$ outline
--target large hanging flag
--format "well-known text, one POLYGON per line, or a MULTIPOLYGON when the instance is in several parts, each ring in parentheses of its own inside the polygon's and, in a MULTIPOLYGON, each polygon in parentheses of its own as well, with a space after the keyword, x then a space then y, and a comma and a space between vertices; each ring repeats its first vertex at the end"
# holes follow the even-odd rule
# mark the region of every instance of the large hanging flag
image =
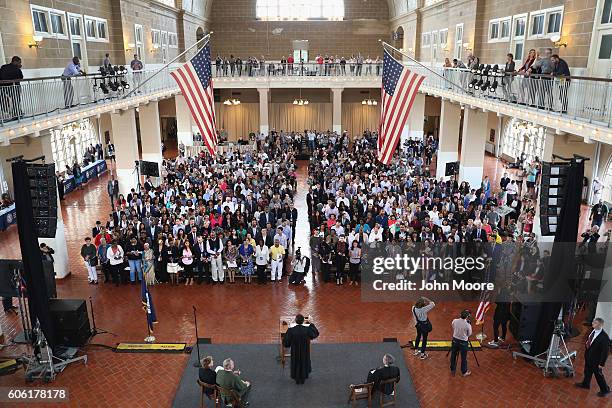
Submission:
POLYGON ((214 104, 211 59, 210 44, 208 41, 205 46, 197 52, 197 54, 182 66, 171 74, 176 81, 187 103, 193 117, 196 122, 207 148, 209 153, 213 156, 215 155, 217 144, 214 104))
POLYGON ((145 279, 143 277, 141 285, 141 299, 144 311, 146 312, 149 331, 151 334, 153 331, 153 325, 157 323, 156 315, 151 295, 148 289, 145 279))
POLYGON ((385 49, 383 63, 383 72, 381 94, 382 105, 378 141, 378 160, 384 164, 389 164, 399 141, 403 129, 411 110, 415 98, 418 92, 420 86, 426 77, 411 71, 408 68, 391 56, 391 54, 385 49))

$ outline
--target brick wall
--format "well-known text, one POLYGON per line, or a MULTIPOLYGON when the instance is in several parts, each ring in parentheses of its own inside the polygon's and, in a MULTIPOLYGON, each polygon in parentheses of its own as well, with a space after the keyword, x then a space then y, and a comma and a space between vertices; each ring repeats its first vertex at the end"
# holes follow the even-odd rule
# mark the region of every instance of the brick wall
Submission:
POLYGON ((336 22, 296 21, 278 22, 256 20, 255 8, 256 0, 215 0, 212 5, 210 17, 214 34, 212 44, 214 56, 218 53, 224 55, 234 54, 242 57, 255 56, 259 58, 262 54, 268 59, 277 59, 292 52, 292 40, 309 40, 311 60, 317 53, 331 54, 348 57, 353 53, 361 52, 365 55, 381 55, 382 50, 378 39, 389 39, 390 35, 388 5, 386 0, 345 0, 345 20, 336 22), (272 31, 278 28, 283 30, 276 36, 272 31))

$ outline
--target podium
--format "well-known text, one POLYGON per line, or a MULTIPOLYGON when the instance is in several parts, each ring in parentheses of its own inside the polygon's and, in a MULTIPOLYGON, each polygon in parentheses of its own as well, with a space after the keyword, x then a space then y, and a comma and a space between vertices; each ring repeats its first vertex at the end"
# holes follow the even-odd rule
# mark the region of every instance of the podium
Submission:
POLYGON ((281 364, 284 369, 286 358, 291 355, 284 346, 284 338, 287 331, 291 323, 295 320, 295 316, 281 316, 279 320, 279 356, 281 364))

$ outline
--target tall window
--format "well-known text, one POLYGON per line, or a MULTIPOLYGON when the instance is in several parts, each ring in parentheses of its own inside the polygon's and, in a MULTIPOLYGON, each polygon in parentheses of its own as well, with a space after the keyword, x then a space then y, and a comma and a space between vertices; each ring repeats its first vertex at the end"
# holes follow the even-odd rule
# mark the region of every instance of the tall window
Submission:
POLYGON ((257 0, 256 7, 256 18, 264 20, 319 20, 342 20, 344 16, 344 0, 257 0))

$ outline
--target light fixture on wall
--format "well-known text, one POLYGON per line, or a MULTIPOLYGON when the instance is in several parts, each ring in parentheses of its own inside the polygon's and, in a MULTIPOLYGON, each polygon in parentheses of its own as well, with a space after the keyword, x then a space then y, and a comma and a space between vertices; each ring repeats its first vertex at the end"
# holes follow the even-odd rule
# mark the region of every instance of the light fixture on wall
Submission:
POLYGON ((150 51, 151 53, 155 53, 158 52, 159 48, 160 48, 159 44, 153 44, 151 49, 150 51))
POLYGON ((126 48, 125 51, 128 52, 132 51, 135 47, 135 44, 133 43, 128 43, 126 48))
POLYGON ((470 43, 466 42, 467 43, 463 43, 463 47, 466 51, 471 52, 473 50, 471 46, 470 47, 470 43))
POLYGON ((561 42, 561 38, 560 34, 554 34, 554 35, 550 37, 551 42, 553 42, 554 46, 557 48, 563 47, 567 47, 567 42, 561 42))
POLYGON ((33 35, 32 40, 32 41, 28 43, 28 47, 31 48, 39 48, 40 46, 40 44, 43 40, 43 36, 41 35, 33 35))
POLYGON ((293 104, 294 105, 299 106, 308 105, 309 103, 310 102, 306 99, 302 99, 301 92, 301 88, 299 91, 299 99, 294 99, 293 104))

